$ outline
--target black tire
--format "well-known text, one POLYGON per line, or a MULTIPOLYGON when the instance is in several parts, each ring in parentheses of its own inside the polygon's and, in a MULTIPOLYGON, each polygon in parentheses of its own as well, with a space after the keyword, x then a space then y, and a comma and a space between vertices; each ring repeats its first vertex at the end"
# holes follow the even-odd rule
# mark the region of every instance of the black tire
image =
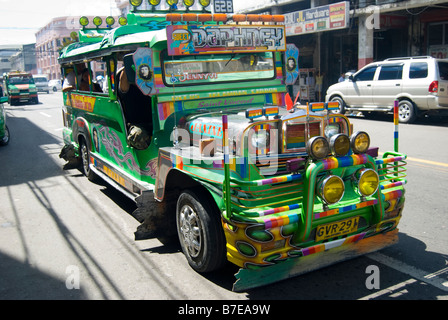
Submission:
POLYGON ((399 100, 398 110, 399 122, 402 123, 412 123, 416 120, 417 116, 417 114, 415 106, 412 101, 406 100, 401 100, 400 102, 399 100))
POLYGON ((82 169, 84 174, 90 181, 94 182, 98 180, 98 176, 91 170, 90 165, 90 152, 86 143, 84 139, 80 139, 80 153, 82 165, 82 169))
POLYGON ((176 220, 178 235, 182 250, 187 259, 190 266, 198 272, 203 273, 214 271, 219 269, 225 265, 226 261, 226 244, 219 214, 204 196, 199 197, 194 193, 190 191, 185 191, 178 197, 176 212, 176 220))
POLYGON ((344 115, 345 113, 345 104, 344 100, 340 97, 338 96, 332 97, 330 101, 334 102, 338 102, 339 104, 339 109, 335 110, 331 110, 331 113, 336 114, 340 114, 344 115))
POLYGON ((5 135, 0 141, 0 146, 5 146, 9 144, 10 140, 10 134, 9 130, 7 126, 5 126, 5 135))

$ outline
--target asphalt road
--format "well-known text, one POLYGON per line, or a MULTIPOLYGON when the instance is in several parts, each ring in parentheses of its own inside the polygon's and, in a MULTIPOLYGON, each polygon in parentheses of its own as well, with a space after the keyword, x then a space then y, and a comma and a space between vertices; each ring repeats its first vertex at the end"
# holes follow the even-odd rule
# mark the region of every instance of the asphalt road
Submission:
MULTIPOLYGON (((400 225, 399 243, 385 250, 265 287, 239 293, 232 292, 233 274, 238 270, 231 266, 217 273, 205 276, 195 273, 188 265, 177 243, 164 245, 157 240, 134 241, 133 234, 138 223, 130 214, 135 207, 134 203, 104 183, 92 184, 77 169, 63 170, 64 161, 58 158, 62 143, 61 93, 39 94, 40 105, 5 106, 11 135, 11 143, 0 150, 0 299, 55 299, 106 300, 110 299, 217 300, 330 300, 382 299, 401 300, 415 299, 432 300, 448 299, 448 215, 446 190, 448 186, 448 120, 424 119, 415 124, 400 126, 400 150, 408 154, 408 169, 407 202, 400 225), (370 275, 373 268, 379 274, 377 285, 372 288, 370 275)), ((379 146, 381 151, 393 150, 393 124, 391 116, 368 119, 352 117, 355 129, 367 131, 371 134, 373 145, 379 146)))

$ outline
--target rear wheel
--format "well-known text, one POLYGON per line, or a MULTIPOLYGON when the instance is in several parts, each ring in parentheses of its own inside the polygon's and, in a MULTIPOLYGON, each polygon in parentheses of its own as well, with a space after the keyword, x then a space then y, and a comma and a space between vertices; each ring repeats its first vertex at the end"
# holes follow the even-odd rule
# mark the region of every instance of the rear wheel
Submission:
POLYGON ((220 268, 226 263, 226 258, 225 237, 222 228, 219 214, 204 196, 199 197, 194 193, 190 191, 184 191, 177 200, 176 216, 177 230, 182 250, 192 268, 201 273, 210 272, 220 268))
POLYGON ((80 151, 82 163, 82 168, 85 175, 90 181, 96 181, 98 177, 91 169, 90 166, 90 153, 86 143, 84 139, 80 139, 80 151))

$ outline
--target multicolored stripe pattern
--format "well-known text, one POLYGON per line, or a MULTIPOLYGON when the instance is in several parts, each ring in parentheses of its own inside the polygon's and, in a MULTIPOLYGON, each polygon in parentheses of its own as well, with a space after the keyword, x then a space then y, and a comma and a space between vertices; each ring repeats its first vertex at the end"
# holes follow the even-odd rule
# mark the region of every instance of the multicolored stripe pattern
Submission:
POLYGON ((399 198, 403 196, 403 190, 394 190, 392 191, 386 192, 382 194, 382 199, 385 201, 392 200, 390 199, 395 199, 399 198))
POLYGON ((178 170, 183 170, 183 160, 181 156, 178 156, 174 154, 171 154, 171 160, 173 168, 180 169, 178 170))
POLYGON ((229 164, 229 151, 228 132, 228 119, 227 115, 223 115, 222 118, 223 137, 222 142, 224 158, 224 164, 229 164))
POLYGON ((333 241, 325 243, 302 249, 301 250, 303 256, 306 256, 320 252, 321 252, 334 248, 351 243, 353 243, 359 241, 363 239, 366 233, 361 233, 346 238, 344 239, 340 239, 333 241))
POLYGON ((401 181, 400 181, 387 184, 383 185, 380 186, 380 189, 383 190, 392 188, 405 185, 408 182, 405 180, 401 181))
POLYGON ((299 209, 300 208, 300 204, 291 204, 293 205, 288 205, 280 207, 269 209, 263 211, 257 214, 260 216, 265 216, 282 212, 290 211, 295 209, 299 209))
POLYGON ((271 94, 266 94, 266 104, 270 104, 283 107, 284 105, 285 107, 285 94, 283 93, 273 93, 271 94))
POLYGON ((378 199, 375 199, 371 200, 347 206, 341 207, 342 208, 337 208, 314 214, 314 219, 317 219, 334 215, 340 213, 348 212, 349 211, 367 207, 370 206, 376 205, 378 203, 378 199))
POLYGON ((162 72, 160 67, 154 67, 154 80, 156 87, 163 87, 164 85, 162 77, 162 72))
POLYGON ((398 100, 395 100, 394 103, 394 151, 397 152, 398 152, 398 138, 399 134, 398 130, 399 120, 399 112, 398 114, 399 109, 398 104, 399 104, 398 100))
POLYGON ((395 157, 391 157, 374 160, 377 165, 381 164, 385 164, 393 162, 397 162, 406 160, 406 156, 399 156, 395 157))
POLYGON ((158 106, 159 119, 162 121, 166 120, 169 116, 175 112, 183 111, 182 110, 182 104, 181 100, 176 102, 167 102, 159 103, 158 106))
POLYGON ((270 184, 274 184, 288 182, 302 179, 302 178, 301 174, 291 174, 293 175, 288 175, 277 177, 270 178, 266 179, 262 179, 257 181, 257 185, 260 186, 270 184))
POLYGON ((365 154, 355 154, 353 155, 336 158, 337 157, 332 157, 322 160, 322 162, 324 166, 324 170, 329 170, 344 167, 354 166, 367 163, 368 159, 367 155, 365 154))
POLYGON ((300 215, 298 214, 288 214, 290 215, 286 215, 275 217, 269 218, 264 221, 264 228, 266 229, 270 229, 290 224, 296 223, 300 220, 300 215))

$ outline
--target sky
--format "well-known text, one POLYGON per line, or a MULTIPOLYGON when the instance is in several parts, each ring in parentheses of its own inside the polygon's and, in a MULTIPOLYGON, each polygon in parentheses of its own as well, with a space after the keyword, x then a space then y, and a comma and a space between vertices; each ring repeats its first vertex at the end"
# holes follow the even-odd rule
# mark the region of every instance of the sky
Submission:
MULTIPOLYGON (((0 45, 11 44, 28 44, 36 42, 35 33, 41 28, 47 24, 55 17, 68 16, 93 15, 99 15, 104 16, 111 15, 118 16, 119 12, 116 8, 115 0, 0 0, 0 45)), ((274 0, 233 0, 234 11, 242 10, 251 6, 272 2, 274 0)))
POLYGON ((0 45, 11 44, 27 44, 36 42, 35 33, 41 28, 50 22, 53 18, 63 16, 98 15, 104 16, 112 14, 116 16, 120 13, 116 10, 115 0, 0 0, 0 45))

